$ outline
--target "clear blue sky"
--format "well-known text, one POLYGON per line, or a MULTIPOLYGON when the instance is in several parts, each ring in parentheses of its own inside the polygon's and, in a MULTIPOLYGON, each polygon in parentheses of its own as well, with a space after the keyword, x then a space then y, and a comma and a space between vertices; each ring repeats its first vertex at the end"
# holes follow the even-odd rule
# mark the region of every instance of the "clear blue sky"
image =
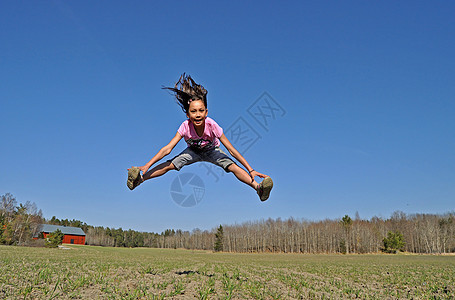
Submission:
MULTIPOLYGON (((455 59, 455 22, 453 16, 455 5, 449 1, 296 1, 292 2, 236 1, 223 2, 175 1, 3 1, 0 5, 0 139, 0 194, 12 193, 19 202, 34 201, 47 217, 78 219, 93 225, 158 232, 168 228, 191 230, 195 228, 210 229, 218 225, 278 217, 315 220, 358 214, 363 218, 375 216, 389 217, 395 209, 410 213, 442 213, 454 210, 455 198, 455 59), (261 203, 252 189, 240 183, 229 173, 217 179, 205 173, 204 165, 187 166, 181 172, 197 174, 205 184, 204 198, 199 205, 187 209, 176 205, 170 195, 171 184, 179 173, 174 172, 129 191, 125 184, 127 167, 145 163, 174 136, 185 116, 169 94, 160 87, 173 85, 182 72, 187 72, 208 89, 208 114, 226 130, 241 116, 261 138, 243 154, 254 169, 272 176, 276 185, 268 202, 261 203), (266 91, 285 111, 262 128, 248 113, 248 109, 266 91)), ((186 147, 182 140, 169 158, 186 147)))

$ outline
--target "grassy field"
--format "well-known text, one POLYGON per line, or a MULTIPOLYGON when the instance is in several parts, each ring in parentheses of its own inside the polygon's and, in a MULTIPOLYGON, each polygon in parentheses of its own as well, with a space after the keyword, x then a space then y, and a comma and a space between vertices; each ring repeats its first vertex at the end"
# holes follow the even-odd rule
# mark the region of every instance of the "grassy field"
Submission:
POLYGON ((405 255, 309 255, 285 254, 236 254, 181 250, 107 248, 84 246, 70 246, 70 250, 0 246, 0 299, 133 299, 332 299, 455 299, 455 256, 405 255))

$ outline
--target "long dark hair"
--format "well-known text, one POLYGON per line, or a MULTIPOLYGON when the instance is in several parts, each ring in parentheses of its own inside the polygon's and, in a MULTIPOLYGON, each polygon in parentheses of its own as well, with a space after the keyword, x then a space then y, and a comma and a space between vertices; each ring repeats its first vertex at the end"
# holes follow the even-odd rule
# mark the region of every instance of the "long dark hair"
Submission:
POLYGON ((163 87, 163 89, 167 89, 173 92, 176 98, 177 102, 184 112, 187 113, 188 111, 190 102, 194 100, 202 100, 207 109, 207 90, 203 86, 198 84, 192 79, 190 75, 183 73, 175 84, 174 88, 168 87, 163 87))

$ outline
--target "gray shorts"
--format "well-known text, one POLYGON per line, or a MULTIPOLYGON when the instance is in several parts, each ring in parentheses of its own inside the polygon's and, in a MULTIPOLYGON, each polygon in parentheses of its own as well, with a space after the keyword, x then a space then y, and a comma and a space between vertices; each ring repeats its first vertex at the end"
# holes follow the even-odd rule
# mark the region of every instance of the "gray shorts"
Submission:
POLYGON ((188 147, 183 151, 172 159, 170 160, 178 171, 184 166, 200 161, 204 161, 212 163, 221 167, 227 172, 229 172, 228 168, 231 164, 235 163, 231 158, 218 147, 213 148, 215 149, 204 151, 195 151, 188 147))

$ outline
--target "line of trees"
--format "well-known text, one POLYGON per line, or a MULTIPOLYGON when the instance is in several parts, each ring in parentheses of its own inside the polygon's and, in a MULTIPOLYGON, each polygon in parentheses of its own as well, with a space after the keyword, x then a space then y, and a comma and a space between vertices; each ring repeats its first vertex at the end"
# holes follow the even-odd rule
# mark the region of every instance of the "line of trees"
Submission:
POLYGON ((307 221, 303 220, 299 221, 291 218, 286 220, 276 219, 271 219, 253 222, 247 222, 240 225, 224 226, 224 250, 231 252, 275 252, 298 253, 372 253, 387 249, 389 231, 402 237, 404 244, 400 248, 405 251, 416 253, 455 253, 455 216, 453 212, 442 215, 426 214, 417 214, 407 215, 402 212, 394 212, 390 218, 386 219, 374 217, 369 220, 363 220, 358 217, 353 220, 347 215, 340 220, 307 221))
POLYGON ((443 214, 414 214, 408 215, 402 212, 396 212, 386 219, 374 217, 369 220, 361 219, 357 213, 354 219, 346 215, 341 219, 314 221, 290 219, 271 219, 248 222, 234 225, 225 225, 209 230, 195 229, 191 231, 168 229, 161 233, 142 232, 104 227, 95 227, 78 220, 60 220, 54 217, 46 221, 34 203, 27 202, 18 206, 15 198, 9 193, 1 196, 0 207, 0 244, 24 244, 38 233, 39 225, 43 223, 79 227, 86 233, 86 244, 93 245, 120 247, 137 247, 178 248, 225 251, 230 252, 269 252, 300 253, 373 253, 382 251, 393 252, 400 250, 416 253, 455 253, 455 216, 454 212, 443 214))
POLYGON ((127 231, 98 227, 88 231, 87 236, 88 244, 103 245, 103 240, 108 242, 104 246, 139 246, 165 248, 179 248, 209 250, 221 250, 231 252, 264 252, 305 253, 358 253, 395 252, 399 250, 416 253, 455 253, 455 213, 448 213, 443 215, 427 214, 417 214, 407 215, 402 212, 394 212, 390 218, 386 219, 374 217, 369 220, 364 220, 357 217, 353 220, 347 215, 340 219, 334 220, 311 221, 290 219, 284 220, 278 218, 244 223, 239 225, 225 225, 209 230, 194 229, 193 231, 167 230, 161 234, 153 233, 139 233, 131 230, 127 231), (128 237, 137 237, 139 243, 127 244, 128 237))

